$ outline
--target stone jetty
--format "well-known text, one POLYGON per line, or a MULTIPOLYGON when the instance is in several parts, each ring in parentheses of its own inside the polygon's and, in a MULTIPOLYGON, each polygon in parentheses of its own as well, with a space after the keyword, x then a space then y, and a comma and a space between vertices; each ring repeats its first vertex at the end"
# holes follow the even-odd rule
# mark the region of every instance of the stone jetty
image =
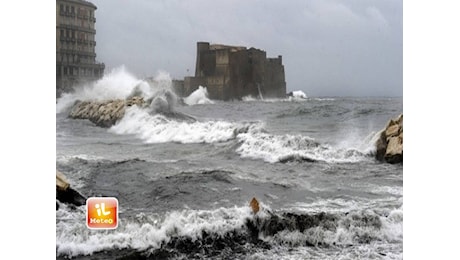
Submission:
POLYGON ((146 103, 143 98, 138 96, 135 96, 125 100, 121 99, 102 101, 77 101, 72 108, 69 114, 69 117, 75 119, 88 119, 94 123, 98 126, 105 127, 109 127, 113 125, 123 117, 125 113, 126 108, 135 105, 137 105, 141 107, 145 105, 146 103))

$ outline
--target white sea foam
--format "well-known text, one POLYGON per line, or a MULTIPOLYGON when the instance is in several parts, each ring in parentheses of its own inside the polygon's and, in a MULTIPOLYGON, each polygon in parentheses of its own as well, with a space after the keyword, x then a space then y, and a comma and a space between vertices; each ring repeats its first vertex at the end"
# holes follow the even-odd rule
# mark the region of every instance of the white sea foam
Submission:
POLYGON ((109 131, 118 134, 130 134, 135 135, 147 143, 164 143, 168 142, 187 143, 213 143, 224 142, 235 139, 240 143, 240 147, 235 151, 244 158, 261 159, 271 163, 283 161, 299 160, 314 161, 339 162, 355 162, 368 159, 368 156, 357 148, 351 148, 333 147, 326 144, 322 144, 307 136, 297 135, 275 135, 267 133, 264 129, 264 124, 260 122, 252 123, 239 123, 223 121, 182 121, 159 114, 152 114, 147 110, 134 106, 127 109, 123 118, 115 125, 110 128, 109 131))
POLYGON ((295 91, 294 92, 293 90, 292 95, 294 98, 299 98, 306 99, 307 97, 307 96, 303 91, 299 90, 295 91))
POLYGON ((172 89, 172 80, 168 73, 161 71, 159 71, 153 80, 149 81, 138 79, 123 66, 121 66, 112 70, 102 78, 100 80, 79 86, 75 87, 75 91, 72 93, 65 93, 57 100, 56 111, 57 113, 61 113, 73 105, 77 100, 84 101, 100 101, 114 99, 125 99, 134 94, 141 96, 145 99, 151 98, 158 94, 159 91, 170 90, 172 89))
POLYGON ((208 92, 206 87, 200 86, 199 86, 197 90, 196 90, 188 96, 189 97, 184 98, 184 103, 186 103, 188 105, 207 104, 214 104, 214 102, 208 98, 208 92))
POLYGON ((345 246, 350 245, 354 245, 362 243, 372 243, 372 241, 391 243, 401 243, 403 240, 403 214, 402 209, 394 209, 387 212, 387 216, 378 214, 371 210, 367 210, 350 212, 347 215, 341 214, 334 228, 328 228, 322 225, 310 228, 302 232, 298 230, 290 231, 286 229, 276 234, 272 237, 267 237, 263 240, 270 242, 275 242, 278 244, 287 244, 293 246, 301 246, 307 243, 316 245, 325 243, 331 245, 345 246))
POLYGON ((255 101, 259 100, 250 95, 247 96, 244 96, 242 99, 242 101, 249 102, 255 101))
POLYGON ((56 225, 56 246, 58 255, 74 256, 79 255, 88 255, 98 251, 114 249, 118 249, 129 248, 143 250, 150 248, 158 249, 163 242, 168 242, 172 236, 180 236, 192 238, 193 240, 201 238, 202 231, 222 235, 232 230, 242 228, 247 218, 252 218, 252 214, 249 207, 220 208, 213 210, 191 210, 173 211, 162 217, 155 214, 149 215, 141 213, 137 216, 137 219, 127 220, 120 214, 120 222, 117 230, 100 231, 96 231, 88 229, 82 220, 85 219, 85 210, 84 206, 78 208, 72 212, 63 205, 56 213, 57 224, 56 225))
MULTIPOLYGON (((85 224, 85 205, 72 210, 64 204, 59 203, 60 208, 56 212, 56 249, 58 256, 66 256, 89 255, 99 251, 128 248, 137 250, 158 249, 161 245, 170 241, 172 237, 180 237, 189 238, 194 241, 202 238, 203 231, 213 235, 222 236, 233 230, 245 232, 245 222, 255 217, 248 206, 225 208, 219 208, 211 210, 195 210, 187 209, 169 212, 163 215, 148 213, 141 213, 129 218, 125 218, 123 212, 120 215, 118 229, 105 231, 88 229, 85 224)), ((352 255, 363 256, 361 245, 369 249, 376 247, 387 254, 392 251, 391 244, 401 245, 403 238, 403 211, 402 206, 382 214, 378 214, 371 210, 359 210, 343 214, 336 215, 337 221, 331 226, 321 225, 301 231, 285 229, 271 236, 265 235, 264 230, 259 234, 259 238, 273 244, 302 247, 307 243, 343 246, 354 245, 355 250, 348 252, 352 255), (360 244, 363 239, 370 239, 370 243, 360 244)), ((261 211, 256 215, 259 220, 257 222, 269 220, 272 216, 271 210, 267 205, 261 204, 261 211)), ((395 254, 402 249, 396 248, 395 254)))
POLYGON ((85 154, 77 154, 75 155, 59 155, 56 157, 56 161, 59 162, 63 163, 67 163, 74 159, 80 159, 88 161, 93 160, 93 161, 105 159, 104 157, 100 156, 91 155, 85 154))
POLYGON ((297 202, 293 204, 286 204, 282 209, 283 211, 296 212, 306 213, 311 214, 322 212, 339 213, 346 213, 354 211, 360 211, 376 209, 382 209, 387 210, 401 207, 402 211, 402 197, 385 197, 385 198, 366 200, 352 199, 354 200, 339 198, 335 198, 325 199, 319 198, 312 202, 297 202))
POLYGON ((234 139, 239 132, 251 126, 250 124, 233 123, 224 121, 208 121, 202 122, 178 121, 160 114, 151 114, 146 110, 133 106, 127 110, 122 120, 115 125, 111 127, 109 131, 119 134, 133 134, 148 143, 164 143, 168 142, 189 143, 211 143, 222 142, 234 139))
POLYGON ((335 101, 335 98, 313 98, 313 100, 318 101, 335 101))
POLYGON ((242 97, 242 101, 247 102, 253 102, 257 101, 267 103, 289 102, 302 102, 307 100, 307 97, 303 98, 295 97, 291 96, 286 98, 263 98, 265 99, 256 98, 250 95, 242 97))
POLYGON ((367 159, 366 155, 355 149, 349 149, 335 148, 325 144, 320 144, 313 139, 307 136, 297 135, 274 135, 262 132, 250 131, 249 132, 239 134, 238 138, 241 142, 241 146, 236 150, 241 156, 247 158, 260 159, 272 163, 282 161, 298 160, 336 162, 355 162, 367 159))

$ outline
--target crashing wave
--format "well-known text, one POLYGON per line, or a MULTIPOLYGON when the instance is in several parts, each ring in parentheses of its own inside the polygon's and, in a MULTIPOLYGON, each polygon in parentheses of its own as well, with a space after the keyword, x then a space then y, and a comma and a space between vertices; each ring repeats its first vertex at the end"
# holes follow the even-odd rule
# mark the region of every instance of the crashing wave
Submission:
POLYGON ((133 134, 147 143, 165 143, 170 142, 185 143, 216 143, 234 140, 240 144, 236 151, 242 158, 260 159, 272 163, 279 162, 283 163, 292 162, 311 162, 322 161, 335 163, 348 162, 355 162, 369 159, 372 149, 343 148, 322 144, 307 136, 286 134, 282 135, 274 135, 266 132, 262 122, 245 122, 239 123, 223 121, 200 121, 183 119, 162 114, 152 114, 147 110, 134 106, 127 109, 124 117, 108 131, 118 134, 133 134))
POLYGON ((299 90, 295 91, 292 92, 292 97, 295 98, 302 99, 306 99, 307 97, 307 96, 303 91, 299 90))
POLYGON ((197 90, 196 90, 187 97, 183 99, 184 103, 188 105, 193 105, 210 104, 214 104, 214 102, 208 98, 208 92, 206 87, 200 86, 199 86, 197 90))
POLYGON ((146 110, 136 107, 128 108, 124 117, 115 125, 109 131, 119 134, 132 134, 136 135, 147 143, 164 143, 168 142, 189 143, 209 143, 224 142, 230 140, 235 139, 238 134, 247 130, 250 125, 243 123, 239 124, 222 121, 208 121, 204 122, 194 121, 179 121, 174 118, 167 117, 161 114, 152 115, 146 110))
POLYGON ((236 151, 244 158, 261 159, 269 163, 281 162, 283 163, 295 161, 300 162, 314 162, 318 161, 335 162, 356 162, 365 159, 367 155, 355 149, 341 149, 332 147, 328 145, 322 144, 307 136, 297 135, 273 135, 262 132, 247 131, 249 132, 238 135, 241 145, 236 151))
MULTIPOLYGON (((87 101, 95 101, 124 100, 129 99, 136 96, 141 98, 149 103, 157 104, 159 101, 152 102, 158 97, 163 97, 170 107, 174 106, 177 102, 177 97, 172 89, 172 81, 169 74, 161 71, 152 79, 140 80, 126 70, 124 66, 114 69, 99 80, 94 82, 75 87, 74 92, 70 93, 65 93, 57 100, 56 113, 60 113, 65 111, 74 105, 78 101, 82 102, 87 101)), ((160 109, 163 109, 164 107, 160 103, 160 109)))
MULTIPOLYGON (((228 254, 239 253, 246 253, 256 249, 270 250, 281 245, 287 245, 291 247, 304 247, 335 248, 339 251, 351 246, 368 245, 382 241, 390 243, 401 243, 403 239, 402 229, 403 219, 402 209, 380 212, 361 210, 344 213, 299 213, 289 212, 273 213, 266 204, 255 216, 248 207, 219 208, 212 210, 191 210, 173 211, 163 215, 142 213, 127 219, 114 231, 97 232, 87 229, 84 223, 79 220, 84 217, 85 211, 83 206, 71 211, 63 204, 56 214, 57 223, 56 228, 56 250, 58 256, 72 257, 82 255, 109 254, 113 252, 117 254, 121 252, 133 256, 152 257, 162 255, 167 257, 188 256, 197 256, 206 257, 219 256, 224 257, 228 254)), ((385 254, 390 252, 381 252, 385 254)))

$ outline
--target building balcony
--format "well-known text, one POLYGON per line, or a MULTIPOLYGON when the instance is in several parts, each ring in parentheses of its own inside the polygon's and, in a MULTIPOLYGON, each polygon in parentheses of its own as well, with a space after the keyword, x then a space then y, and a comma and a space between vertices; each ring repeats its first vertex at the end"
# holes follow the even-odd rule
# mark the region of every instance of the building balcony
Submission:
POLYGON ((75 13, 64 11, 61 10, 59 14, 62 16, 69 17, 73 17, 73 19, 76 15, 75 13))
POLYGON ((69 29, 73 30, 86 32, 94 34, 96 34, 96 30, 91 28, 78 26, 74 25, 62 24, 60 24, 56 26, 58 27, 56 28, 61 29, 69 29))
POLYGON ((61 42, 75 42, 75 39, 74 39, 70 37, 61 36, 60 39, 61 42))
POLYGON ((96 57, 96 53, 94 52, 83 51, 71 49, 63 48, 61 47, 58 51, 58 53, 66 54, 79 55, 94 57, 96 57))
POLYGON ((74 62, 68 61, 56 61, 56 65, 59 66, 71 66, 79 68, 83 68, 100 69, 104 69, 105 67, 105 65, 106 64, 97 62, 93 63, 87 63, 78 61, 74 62))
POLYGON ((86 44, 90 43, 90 41, 85 39, 77 39, 77 43, 80 44, 88 45, 86 44))
POLYGON ((85 20, 88 20, 89 16, 85 15, 78 14, 77 17, 77 18, 85 20))
POLYGON ((60 38, 61 43, 62 42, 63 42, 80 43, 79 41, 80 40, 75 38, 62 36, 60 38))

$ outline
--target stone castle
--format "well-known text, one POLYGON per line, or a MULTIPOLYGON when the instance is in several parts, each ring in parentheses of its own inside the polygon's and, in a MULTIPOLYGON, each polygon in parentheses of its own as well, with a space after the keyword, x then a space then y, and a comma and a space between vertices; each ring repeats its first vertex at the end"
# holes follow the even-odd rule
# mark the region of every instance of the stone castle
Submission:
POLYGON ((195 75, 194 77, 185 77, 183 81, 174 81, 175 90, 179 96, 188 96, 201 85, 207 87, 209 98, 219 100, 225 100, 240 99, 246 96, 265 98, 284 98, 286 95, 286 86, 284 68, 281 55, 276 58, 267 58, 266 52, 259 49, 236 46, 230 46, 218 44, 210 44, 207 42, 197 42, 197 53, 195 75))
MULTIPOLYGON (((173 81, 174 91, 180 96, 184 97, 189 95, 201 86, 207 87, 210 99, 225 100, 241 99, 246 96, 251 96, 255 98, 284 98, 286 94, 286 86, 284 68, 281 55, 276 58, 267 58, 266 52, 259 49, 208 43, 209 42, 197 42, 197 51, 195 76, 173 81)), ((95 26, 96 21, 95 14, 96 6, 90 2, 83 0, 56 0, 56 97, 60 97, 62 93, 72 91, 72 87, 76 85, 101 78, 104 73, 105 65, 96 61, 95 42, 96 31, 95 26)))

